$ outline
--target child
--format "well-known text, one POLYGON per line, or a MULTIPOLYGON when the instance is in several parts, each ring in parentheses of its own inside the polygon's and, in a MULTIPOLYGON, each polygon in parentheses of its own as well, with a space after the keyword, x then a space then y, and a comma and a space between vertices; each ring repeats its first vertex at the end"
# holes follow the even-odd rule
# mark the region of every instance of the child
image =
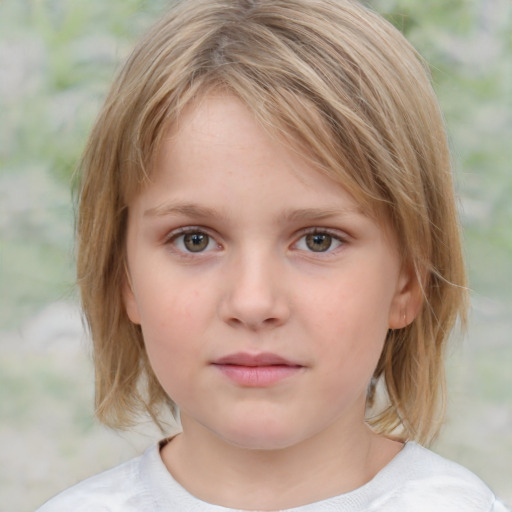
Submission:
POLYGON ((447 145, 441 117, 422 60, 394 27, 352 0, 185 0, 173 8, 138 45, 114 84, 94 128, 83 159, 78 226, 78 276, 83 306, 94 344, 98 418, 113 428, 126 427, 142 409, 159 424, 163 408, 179 411, 183 432, 150 448, 144 455, 69 489, 44 505, 39 512, 280 510, 315 511, 505 511, 489 489, 469 471, 422 448, 439 432, 444 400, 443 355, 447 338, 456 320, 466 320, 466 287, 447 145))

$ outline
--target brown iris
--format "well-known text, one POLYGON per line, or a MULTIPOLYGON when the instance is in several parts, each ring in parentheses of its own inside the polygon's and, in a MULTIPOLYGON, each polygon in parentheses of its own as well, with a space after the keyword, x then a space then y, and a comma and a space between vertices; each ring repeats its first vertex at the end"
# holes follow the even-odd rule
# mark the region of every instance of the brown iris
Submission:
POLYGON ((332 243, 332 236, 324 233, 315 233, 313 234, 306 235, 305 241, 307 246, 311 251, 318 252, 325 252, 331 247, 332 243))
POLYGON ((207 234, 199 232, 195 232, 193 233, 189 233, 184 235, 183 242, 188 251, 193 252, 200 252, 204 250, 208 246, 209 242, 209 237, 207 234))

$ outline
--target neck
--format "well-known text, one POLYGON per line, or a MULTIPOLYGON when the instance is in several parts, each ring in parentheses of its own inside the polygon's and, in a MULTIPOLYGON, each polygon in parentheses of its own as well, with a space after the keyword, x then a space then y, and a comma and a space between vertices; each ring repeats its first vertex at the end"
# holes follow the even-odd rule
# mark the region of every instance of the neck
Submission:
POLYGON ((374 433, 361 422, 361 428, 351 430, 335 423, 318 435, 289 447, 273 450, 248 449, 232 445, 201 426, 189 425, 186 416, 183 420, 184 433, 175 438, 162 449, 162 459, 175 479, 193 495, 205 501, 230 508, 268 510, 291 508, 314 502, 351 491, 365 484, 397 454, 402 445, 374 433))

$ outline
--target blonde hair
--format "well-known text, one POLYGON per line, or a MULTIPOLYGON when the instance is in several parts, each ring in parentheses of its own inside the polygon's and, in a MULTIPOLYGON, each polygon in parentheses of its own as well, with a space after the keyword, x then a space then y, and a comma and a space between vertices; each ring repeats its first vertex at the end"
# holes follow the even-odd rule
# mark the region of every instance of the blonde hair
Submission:
MULTIPOLYGON (((84 310, 94 344, 97 416, 115 429, 128 426, 139 411, 146 410, 158 422, 159 405, 172 403, 156 379, 149 364, 139 326, 131 324, 124 309, 122 291, 125 284, 125 236, 128 204, 147 182, 163 136, 187 104, 212 89, 224 89, 240 98, 254 113, 263 126, 285 142, 296 141, 317 167, 338 181, 370 212, 384 212, 399 240, 402 259, 413 267, 423 292, 423 306, 413 323, 402 329, 390 330, 372 383, 383 382, 387 401, 367 420, 377 432, 427 443, 437 434, 443 415, 444 393, 444 351, 447 339, 458 317, 464 322, 466 309, 465 276, 449 156, 442 117, 424 63, 400 32, 378 15, 352 0, 189 0, 178 3, 138 44, 114 83, 92 132, 82 160, 78 223, 78 278, 84 310)), ((370 386, 369 403, 373 398, 374 386, 370 386)))

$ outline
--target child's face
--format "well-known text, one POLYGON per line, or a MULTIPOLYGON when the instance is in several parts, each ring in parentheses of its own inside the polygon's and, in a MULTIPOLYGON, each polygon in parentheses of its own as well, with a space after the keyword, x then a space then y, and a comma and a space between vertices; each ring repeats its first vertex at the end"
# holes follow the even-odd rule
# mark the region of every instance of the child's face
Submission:
POLYGON ((125 301, 130 320, 141 325, 152 368, 166 392, 179 405, 185 432, 195 430, 239 446, 268 449, 282 448, 328 432, 355 434, 363 429, 366 389, 378 361, 388 328, 400 328, 409 286, 401 267, 393 237, 363 212, 343 188, 312 168, 307 161, 266 135, 243 104, 230 96, 209 96, 184 113, 178 127, 165 142, 150 184, 130 205, 127 241, 128 264, 131 282, 125 291, 125 301))

